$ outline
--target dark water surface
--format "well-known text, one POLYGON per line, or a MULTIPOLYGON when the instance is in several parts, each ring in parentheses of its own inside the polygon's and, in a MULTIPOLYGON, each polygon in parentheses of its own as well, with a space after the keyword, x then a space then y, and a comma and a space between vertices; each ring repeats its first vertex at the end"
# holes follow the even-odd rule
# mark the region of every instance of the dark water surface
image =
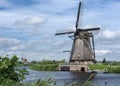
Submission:
MULTIPOLYGON (((75 72, 65 71, 57 71, 53 72, 47 71, 37 71, 29 70, 28 68, 28 70, 30 74, 28 75, 26 75, 26 79, 22 82, 29 82, 40 79, 45 79, 46 77, 50 77, 55 80, 57 85, 55 86, 72 86, 70 85, 69 84, 73 82, 78 82, 79 84, 83 84, 83 83, 90 75, 90 73, 75 72), (68 84, 68 85, 64 85, 67 84, 68 84)), ((111 74, 103 73, 105 74, 101 73, 97 73, 95 77, 93 78, 93 82, 94 82, 96 86, 120 86, 120 74, 111 74)))
POLYGON ((103 73, 105 74, 102 73, 100 74, 96 74, 96 75, 93 80, 93 81, 96 85, 97 86, 120 86, 120 74, 107 74, 103 73))

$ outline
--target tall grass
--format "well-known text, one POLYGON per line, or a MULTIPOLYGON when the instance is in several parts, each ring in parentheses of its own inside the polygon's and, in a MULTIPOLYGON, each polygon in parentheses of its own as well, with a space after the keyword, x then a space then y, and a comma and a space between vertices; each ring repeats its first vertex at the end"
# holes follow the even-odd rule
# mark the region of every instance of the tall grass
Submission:
POLYGON ((58 64, 42 64, 36 63, 38 64, 34 64, 30 66, 30 69, 34 70, 43 71, 53 71, 57 70, 58 66, 58 64))
POLYGON ((110 73, 120 73, 120 65, 107 65, 99 64, 101 65, 97 64, 91 64, 93 65, 89 65, 89 68, 92 70, 99 70, 104 71, 110 73))
POLYGON ((108 67, 109 67, 109 65, 105 65, 101 64, 100 65, 98 64, 91 64, 93 65, 89 65, 89 68, 92 70, 102 70, 108 67))
POLYGON ((107 72, 112 73, 120 73, 120 66, 115 66, 117 67, 113 66, 115 67, 109 67, 105 68, 107 69, 107 72))

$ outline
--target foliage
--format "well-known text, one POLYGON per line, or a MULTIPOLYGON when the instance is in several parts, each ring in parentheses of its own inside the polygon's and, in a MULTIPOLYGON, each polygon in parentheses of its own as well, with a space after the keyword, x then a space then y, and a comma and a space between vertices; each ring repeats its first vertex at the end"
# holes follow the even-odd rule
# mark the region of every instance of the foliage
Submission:
POLYGON ((95 86, 95 83, 94 85, 93 81, 88 80, 88 81, 84 83, 85 84, 81 86, 95 86))
POLYGON ((43 60, 36 63, 43 64, 54 64, 65 63, 65 60, 64 59, 60 61, 52 60, 43 60))
POLYGON ((93 65, 89 65, 89 68, 92 70, 100 70, 110 73, 120 73, 120 65, 109 65, 99 64, 101 65, 97 64, 91 64, 93 65))
POLYGON ((55 82, 56 81, 52 80, 53 79, 49 77, 45 78, 47 79, 41 80, 40 79, 31 83, 30 82, 26 83, 14 82, 12 80, 8 80, 4 83, 0 84, 0 86, 55 86, 55 82))
POLYGON ((25 69, 20 69, 16 67, 18 64, 18 59, 16 55, 12 56, 11 60, 10 57, 7 55, 0 58, 0 84, 7 83, 18 82, 24 79, 25 78, 24 75, 28 73, 25 69))
POLYGON ((54 71, 58 69, 58 65, 61 63, 65 63, 65 60, 60 61, 50 60, 41 60, 43 61, 33 63, 30 65, 30 69, 34 70, 43 71, 54 71))
POLYGON ((30 69, 34 70, 43 71, 53 71, 57 70, 58 64, 32 64, 30 67, 30 69))
POLYGON ((111 61, 106 62, 110 65, 120 65, 120 62, 112 61, 111 61))
POLYGON ((116 66, 112 67, 107 67, 106 70, 107 68, 107 72, 112 73, 120 73, 120 66, 116 66))
POLYGON ((102 70, 108 67, 109 65, 97 64, 93 64, 89 65, 89 68, 92 70, 102 70))
POLYGON ((22 63, 22 61, 18 61, 17 67, 18 66, 29 66, 31 64, 27 63, 22 63))
POLYGON ((91 74, 85 82, 85 84, 84 82, 82 86, 95 86, 95 85, 92 80, 96 74, 94 73, 92 74, 91 74))
POLYGON ((106 59, 104 57, 102 63, 105 64, 107 63, 106 59))

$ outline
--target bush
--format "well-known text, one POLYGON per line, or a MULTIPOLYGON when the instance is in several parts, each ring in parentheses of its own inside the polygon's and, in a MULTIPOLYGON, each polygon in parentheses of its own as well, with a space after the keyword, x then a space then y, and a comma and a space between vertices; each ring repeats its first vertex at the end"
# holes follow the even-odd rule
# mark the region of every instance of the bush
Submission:
POLYGON ((12 56, 11 60, 10 57, 7 55, 0 58, 0 84, 9 83, 18 82, 24 79, 25 77, 24 78, 25 74, 27 74, 29 73, 25 70, 27 69, 20 69, 16 67, 18 64, 18 59, 16 55, 12 56))

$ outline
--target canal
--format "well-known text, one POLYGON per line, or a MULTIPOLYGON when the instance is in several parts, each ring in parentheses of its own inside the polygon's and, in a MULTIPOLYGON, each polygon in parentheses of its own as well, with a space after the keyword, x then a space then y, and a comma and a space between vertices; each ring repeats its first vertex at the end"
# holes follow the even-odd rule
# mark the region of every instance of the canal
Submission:
MULTIPOLYGON (((43 79, 47 78, 45 77, 50 77, 54 80, 56 81, 56 86, 70 86, 70 83, 75 82, 79 83, 80 85, 81 86, 81 84, 83 84, 86 79, 90 76, 90 73, 75 72, 65 71, 56 71, 52 72, 48 71, 38 71, 30 70, 27 68, 28 72, 29 71, 29 75, 26 75, 26 79, 22 82, 32 82, 36 80, 43 79), (68 85, 65 85, 66 84, 68 85)), ((97 73, 96 75, 92 80, 95 85, 96 86, 120 86, 120 74, 116 74, 102 73, 97 73)))

